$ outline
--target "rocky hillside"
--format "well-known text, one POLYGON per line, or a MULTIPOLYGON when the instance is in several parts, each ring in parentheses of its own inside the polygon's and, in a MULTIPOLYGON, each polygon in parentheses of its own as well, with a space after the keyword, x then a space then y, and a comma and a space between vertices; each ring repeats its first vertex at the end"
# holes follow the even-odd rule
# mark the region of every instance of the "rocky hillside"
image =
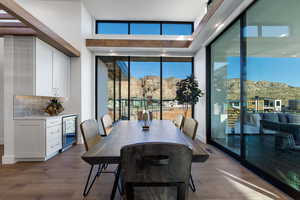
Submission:
MULTIPOLYGON (((142 85, 145 85, 147 92, 146 91, 147 96, 152 96, 153 99, 160 99, 160 77, 158 76, 146 76, 141 79, 137 79, 133 77, 131 77, 130 82, 131 87, 130 88, 130 94, 134 99, 134 97, 141 98, 143 93, 142 85)), ((162 89, 163 93, 163 97, 166 99, 174 99, 176 96, 176 83, 181 80, 180 79, 172 77, 171 78, 163 79, 163 87, 162 89)), ((122 89, 121 92, 122 97, 127 97, 128 95, 128 82, 126 81, 122 81, 121 84, 122 89)), ((113 97, 113 80, 108 83, 110 89, 109 90, 109 95, 113 97)))
MULTIPOLYGON (((293 99, 300 99, 300 87, 296 87, 290 86, 284 83, 275 82, 261 81, 256 81, 258 82, 248 80, 245 83, 247 95, 248 98, 254 98, 255 96, 272 98, 277 99, 281 99, 284 106, 288 104, 288 100, 293 99)), ((232 79, 225 81, 227 82, 226 87, 229 91, 228 90, 229 95, 228 99, 234 100, 239 99, 240 87, 240 80, 238 79, 232 79)))

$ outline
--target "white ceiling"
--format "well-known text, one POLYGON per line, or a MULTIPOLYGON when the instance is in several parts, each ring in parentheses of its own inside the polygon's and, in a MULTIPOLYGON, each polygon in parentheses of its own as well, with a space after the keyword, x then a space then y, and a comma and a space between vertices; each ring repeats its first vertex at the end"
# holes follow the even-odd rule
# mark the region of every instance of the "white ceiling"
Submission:
POLYGON ((194 21, 203 11, 203 5, 205 5, 206 0, 83 0, 86 7, 89 11, 91 15, 97 19, 110 20, 137 20, 178 21, 194 21))

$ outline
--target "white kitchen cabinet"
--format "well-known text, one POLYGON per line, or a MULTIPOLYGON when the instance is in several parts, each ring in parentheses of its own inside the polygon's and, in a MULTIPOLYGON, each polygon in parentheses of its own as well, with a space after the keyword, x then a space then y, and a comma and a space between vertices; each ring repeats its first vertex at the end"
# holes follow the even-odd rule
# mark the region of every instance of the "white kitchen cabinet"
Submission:
POLYGON ((16 136, 15 139, 15 143, 16 159, 19 161, 42 161, 47 160, 57 154, 62 148, 62 124, 61 117, 54 117, 50 118, 35 120, 15 120, 15 132, 16 136))
POLYGON ((56 49, 35 37, 27 36, 14 36, 14 58, 15 62, 14 67, 14 83, 15 95, 41 96, 60 97, 69 97, 70 73, 70 58, 56 49))
POLYGON ((53 72, 53 51, 51 47, 45 43, 41 41, 37 40, 36 43, 36 64, 35 68, 36 88, 36 96, 50 96, 54 95, 53 86, 52 88, 53 80, 52 76, 53 72))
POLYGON ((67 97, 68 95, 69 76, 70 62, 70 58, 66 56, 62 53, 56 50, 54 51, 53 52, 53 84, 52 86, 56 94, 56 96, 67 97))

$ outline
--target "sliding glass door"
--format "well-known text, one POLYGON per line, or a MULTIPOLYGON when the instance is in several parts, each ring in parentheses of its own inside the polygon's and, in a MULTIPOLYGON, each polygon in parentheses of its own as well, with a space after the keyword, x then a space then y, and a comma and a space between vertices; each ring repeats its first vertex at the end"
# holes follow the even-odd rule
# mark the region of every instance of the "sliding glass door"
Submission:
POLYGON ((209 133, 210 142, 235 155, 246 164, 263 175, 297 199, 300 199, 300 74, 300 33, 299 10, 300 6, 298 0, 258 0, 215 40, 208 47, 210 58, 208 68, 210 74, 209 81, 209 102, 210 128, 209 133))
POLYGON ((240 21, 238 21, 211 45, 211 118, 211 139, 215 142, 235 153, 240 155, 240 112, 241 108, 240 103, 240 21))
POLYGON ((282 0, 265 0, 259 1, 248 10, 246 14, 246 27, 250 27, 247 32, 246 36, 246 63, 245 92, 247 95, 247 114, 244 126, 245 132, 245 149, 246 153, 245 158, 248 162, 275 178, 288 185, 294 189, 300 191, 300 86, 300 24, 299 20, 300 15, 299 11, 300 5, 298 0, 280 1, 282 0))

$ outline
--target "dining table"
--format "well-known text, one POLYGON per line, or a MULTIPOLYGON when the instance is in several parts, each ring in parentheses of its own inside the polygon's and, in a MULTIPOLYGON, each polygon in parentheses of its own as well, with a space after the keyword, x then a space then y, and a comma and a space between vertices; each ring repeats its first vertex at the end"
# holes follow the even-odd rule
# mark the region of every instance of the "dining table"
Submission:
MULTIPOLYGON (((100 142, 96 144, 86 152, 82 155, 82 159, 93 167, 93 166, 101 164, 119 164, 121 160, 121 149, 125 146, 133 144, 146 143, 171 143, 182 144, 187 146, 191 149, 193 153, 192 158, 193 163, 205 162, 209 158, 209 154, 200 146, 198 141, 194 140, 182 132, 181 129, 177 128, 172 121, 168 120, 152 120, 148 123, 150 128, 147 130, 143 129, 144 121, 130 120, 122 120, 115 124, 111 131, 109 135, 103 138, 100 142)), ((117 188, 117 184, 115 181, 112 191, 111 195, 111 199, 113 199, 117 188)), ((120 172, 120 167, 118 166, 116 174, 118 180, 120 172)), ((87 185, 90 178, 91 172, 90 170, 87 185)))

